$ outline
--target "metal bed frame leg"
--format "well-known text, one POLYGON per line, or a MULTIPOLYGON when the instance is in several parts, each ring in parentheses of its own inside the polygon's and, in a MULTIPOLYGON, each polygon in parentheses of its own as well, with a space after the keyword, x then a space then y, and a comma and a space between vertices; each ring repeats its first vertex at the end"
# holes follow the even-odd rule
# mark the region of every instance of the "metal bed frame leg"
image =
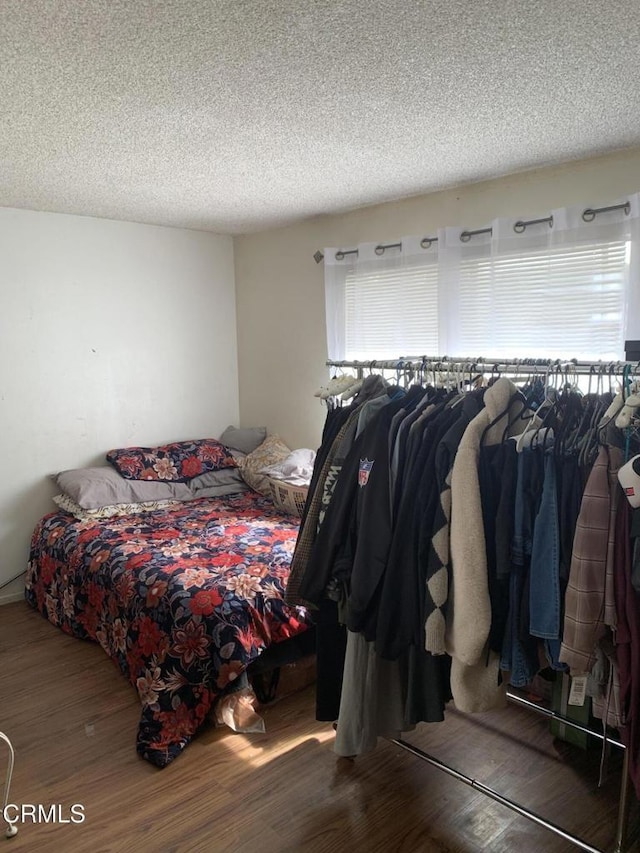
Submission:
MULTIPOLYGON (((3 815, 6 815, 6 810, 9 798, 10 787, 14 763, 14 749, 8 737, 0 731, 0 739, 5 741, 7 743, 9 750, 9 761, 5 789, 5 794, 3 804, 3 815)), ((7 823, 7 828, 5 832, 7 838, 11 838, 18 834, 18 827, 6 817, 7 823)))
POLYGON ((625 853, 627 846, 627 839, 629 808, 630 804, 629 795, 629 750, 625 748, 621 775, 622 773, 616 833, 614 853, 625 853))

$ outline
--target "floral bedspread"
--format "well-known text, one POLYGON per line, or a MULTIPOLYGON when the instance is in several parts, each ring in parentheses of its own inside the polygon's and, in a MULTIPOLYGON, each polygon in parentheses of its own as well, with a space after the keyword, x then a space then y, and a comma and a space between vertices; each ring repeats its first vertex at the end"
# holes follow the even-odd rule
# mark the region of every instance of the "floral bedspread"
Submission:
POLYGON ((278 514, 269 500, 251 492, 212 500, 200 499, 162 510, 100 521, 80 521, 64 512, 49 514, 40 521, 33 533, 26 585, 26 600, 69 635, 97 641, 137 689, 143 709, 137 737, 137 751, 145 758, 163 768, 184 749, 222 693, 266 647, 304 631, 308 626, 305 610, 284 605, 283 596, 298 529, 298 521, 278 514))

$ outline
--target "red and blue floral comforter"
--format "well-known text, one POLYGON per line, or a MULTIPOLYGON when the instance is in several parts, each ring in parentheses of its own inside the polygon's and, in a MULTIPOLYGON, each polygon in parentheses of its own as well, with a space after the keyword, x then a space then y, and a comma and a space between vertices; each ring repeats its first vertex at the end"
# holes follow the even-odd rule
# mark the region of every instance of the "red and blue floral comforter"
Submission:
POLYGON ((143 757, 163 768, 185 748, 221 694, 266 647, 304 631, 308 626, 305 610, 284 605, 283 596, 298 529, 296 521, 278 514, 269 500, 251 492, 212 500, 200 499, 163 510, 100 521, 81 521, 61 511, 43 517, 33 533, 26 586, 26 600, 69 635, 97 641, 137 689, 143 707, 137 739, 137 750, 143 757))

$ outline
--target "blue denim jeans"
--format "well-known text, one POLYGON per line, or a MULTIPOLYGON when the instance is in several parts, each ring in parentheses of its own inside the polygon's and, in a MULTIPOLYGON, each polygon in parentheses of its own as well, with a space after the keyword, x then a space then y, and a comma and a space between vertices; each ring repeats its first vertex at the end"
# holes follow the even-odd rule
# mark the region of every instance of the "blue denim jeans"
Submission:
POLYGON ((565 670, 566 666, 559 662, 561 631, 560 547, 560 535, 557 490, 556 459, 551 451, 547 451, 544 465, 544 483, 540 506, 536 517, 533 538, 530 573, 529 616, 530 621, 529 630, 532 635, 545 640, 545 651, 549 663, 554 669, 565 670))
POLYGON ((505 630, 505 634, 500 663, 500 668, 510 672, 510 683, 515 687, 523 687, 529 684, 540 668, 537 652, 537 639, 522 637, 520 632, 521 624, 521 614, 526 583, 526 567, 514 565, 510 577, 509 602, 509 614, 505 630))
POLYGON ((509 610, 501 656, 501 668, 510 671, 510 683, 516 687, 523 687, 531 681, 540 668, 537 651, 537 640, 529 636, 525 623, 529 620, 528 605, 528 582, 537 504, 539 500, 540 482, 540 451, 525 448, 518 458, 518 469, 515 492, 514 524, 511 556, 512 560, 509 593, 509 610))
POLYGON ((560 553, 555 460, 552 453, 547 453, 544 464, 544 482, 542 496, 534 527, 530 571, 530 597, 529 602, 530 634, 543 639, 557 639, 560 634, 560 600, 559 559, 560 553))

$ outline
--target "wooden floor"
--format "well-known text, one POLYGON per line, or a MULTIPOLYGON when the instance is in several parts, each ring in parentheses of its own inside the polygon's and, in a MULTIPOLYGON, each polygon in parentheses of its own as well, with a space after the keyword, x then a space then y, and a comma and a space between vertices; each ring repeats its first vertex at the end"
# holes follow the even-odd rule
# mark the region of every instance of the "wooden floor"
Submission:
MULTIPOLYGON (((86 818, 83 824, 22 824, 15 839, 0 838, 0 851, 60 851, 80 853, 109 851, 271 853, 285 851, 371 853, 468 853, 485 850, 494 853, 555 853, 579 849, 385 741, 374 752, 353 762, 334 756, 332 726, 315 722, 313 687, 265 709, 266 734, 243 735, 210 726, 167 768, 161 771, 138 758, 134 748, 139 712, 137 695, 98 646, 67 637, 22 603, 0 607, 0 729, 11 738, 17 754, 10 801, 17 804, 83 804, 86 818)), ((552 741, 546 720, 512 706, 503 711, 471 718, 452 711, 443 724, 423 725, 406 739, 577 834, 595 846, 609 851, 614 840, 620 765, 614 761, 604 788, 596 791, 598 756, 552 741)), ((0 780, 4 774, 4 751, 0 743, 0 780)), ((632 824, 636 826, 638 807, 633 799, 632 824)))

